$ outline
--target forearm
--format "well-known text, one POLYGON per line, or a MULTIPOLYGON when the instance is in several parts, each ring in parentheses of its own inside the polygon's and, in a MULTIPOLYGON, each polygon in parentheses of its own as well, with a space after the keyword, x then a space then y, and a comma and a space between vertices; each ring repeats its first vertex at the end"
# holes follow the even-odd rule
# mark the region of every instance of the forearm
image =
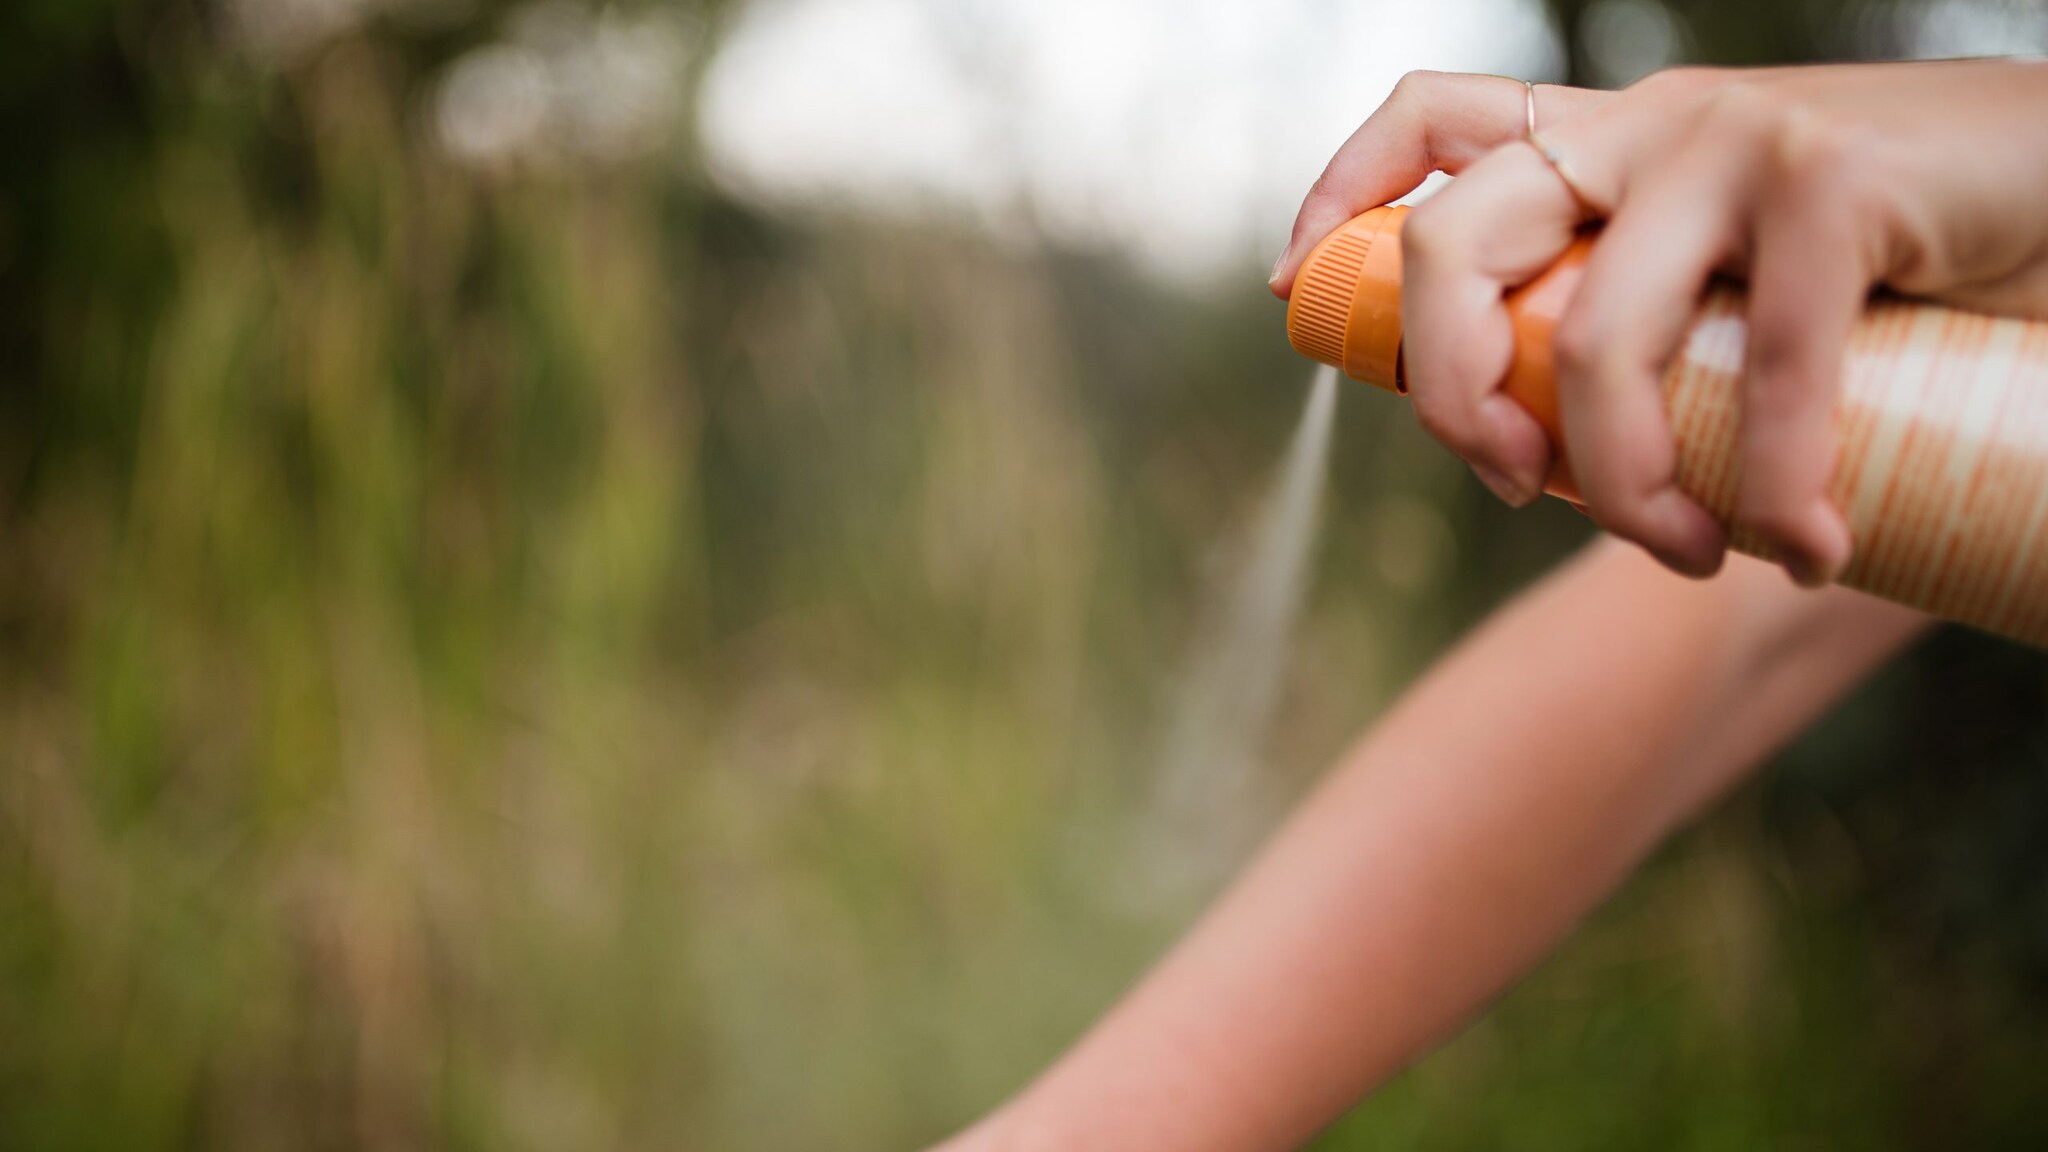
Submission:
POLYGON ((1519 600, 1443 661, 1380 722, 1186 940, 1071 1053, 971 1139, 1023 1152, 1122 1149, 1243 1151, 1292 1148, 1456 1026, 1548 950, 1663 835, 1806 722, 1916 631, 1915 615, 1844 591, 1796 594, 1778 572, 1741 560, 1713 582, 1673 579, 1632 549, 1601 545, 1519 600))

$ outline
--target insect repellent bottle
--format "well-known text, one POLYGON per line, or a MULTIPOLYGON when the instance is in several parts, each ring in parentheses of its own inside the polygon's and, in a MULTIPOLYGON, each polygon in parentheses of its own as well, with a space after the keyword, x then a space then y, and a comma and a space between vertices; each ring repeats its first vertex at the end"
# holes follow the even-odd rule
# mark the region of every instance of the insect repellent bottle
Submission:
MULTIPOLYGON (((1847 519, 1856 548, 1839 582, 1959 622, 2048 648, 2048 323, 1993 317, 1922 302, 1878 297, 1866 307, 1849 340, 1835 422, 1838 450, 1830 494, 1847 519)), ((1406 208, 1374 208, 1333 233, 1310 254, 1297 277, 1288 312, 1288 336, 1296 350, 1366 383, 1402 393, 1400 228, 1406 208)), ((1738 420, 1747 331, 1742 291, 1718 280, 1703 299, 1662 385, 1677 454, 1677 484, 1725 524, 1731 524, 1738 490, 1738 420)), ((1547 491, 1576 500, 1558 414, 1553 349, 1554 331, 1583 274, 1591 240, 1581 240, 1544 274, 1507 296, 1517 346, 1503 390, 1535 416, 1559 450, 1547 491)), ((1768 558, 1768 548, 1739 530, 1730 535, 1735 549, 1768 558)))

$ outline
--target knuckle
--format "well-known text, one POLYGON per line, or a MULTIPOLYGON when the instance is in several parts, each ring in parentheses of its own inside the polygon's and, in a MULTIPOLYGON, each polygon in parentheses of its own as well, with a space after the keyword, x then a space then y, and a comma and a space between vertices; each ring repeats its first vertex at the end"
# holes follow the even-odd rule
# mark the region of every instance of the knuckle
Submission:
POLYGON ((1447 74, 1439 71, 1422 69, 1416 69, 1404 73, 1396 83, 1388 99, 1388 103, 1426 103, 1430 95, 1445 79, 1447 74))
POLYGON ((1765 207, 1786 210, 1836 213, 1864 209, 1888 185, 1882 171, 1884 146, 1883 134, 1853 119, 1818 108, 1767 84, 1746 80, 1725 84, 1711 94, 1702 122, 1702 133, 1718 147, 1734 149, 1754 159, 1762 176, 1765 207))
POLYGON ((1777 178, 1801 185, 1818 185, 1835 181, 1849 166, 1862 162, 1854 133, 1837 120, 1812 109, 1794 106, 1783 111, 1772 145, 1771 163, 1777 178))
POLYGON ((1695 65, 1683 65, 1659 70, 1639 80, 1629 89, 1642 95, 1682 98, 1698 96, 1726 83, 1729 73, 1727 69, 1695 65))
POLYGON ((1588 313, 1569 313, 1560 323, 1554 335, 1553 350, 1560 386, 1573 388, 1603 376, 1609 365, 1613 343, 1596 320, 1588 318, 1588 313))
POLYGON ((1810 108, 1793 106, 1782 111, 1769 145, 1769 188, 1766 193, 1782 211, 1844 213, 1857 217, 1878 206, 1890 182, 1883 173, 1883 141, 1872 129, 1810 108))
POLYGON ((1561 378, 1568 377, 1576 380, 1588 374, 1598 354, 1597 342, 1590 337, 1588 324, 1567 321, 1560 324, 1554 335, 1553 350, 1557 372, 1561 378))
POLYGON ((1400 230, 1401 259, 1410 268, 1442 266, 1451 249, 1451 236, 1455 229, 1455 221, 1449 218, 1440 200, 1432 199, 1413 208, 1400 230))
POLYGON ((1337 198, 1339 194, 1340 180, 1337 174, 1334 160, 1322 170, 1312 183, 1305 197, 1305 204, 1317 204, 1337 198))
POLYGON ((1736 143, 1751 149, 1774 144, 1785 121, 1788 106, 1781 96, 1755 80, 1741 80, 1722 84, 1707 97, 1702 123, 1703 132, 1722 143, 1736 143))

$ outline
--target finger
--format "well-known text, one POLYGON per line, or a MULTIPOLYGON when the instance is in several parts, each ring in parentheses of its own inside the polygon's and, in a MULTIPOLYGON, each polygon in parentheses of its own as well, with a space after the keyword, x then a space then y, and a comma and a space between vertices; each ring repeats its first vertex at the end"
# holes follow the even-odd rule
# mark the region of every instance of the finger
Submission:
POLYGON ((1555 332, 1560 416, 1574 477, 1592 515, 1604 528, 1647 549, 1669 568, 1696 578, 1714 573, 1725 559, 1726 533, 1720 524, 1677 485, 1677 452, 1665 406, 1662 378, 1683 337, 1713 269, 1740 246, 1733 205, 1742 192, 1740 177, 1715 149, 1690 146, 1641 180, 1607 225, 1588 262, 1583 279, 1555 332))
POLYGON ((1484 482, 1511 504, 1526 503, 1539 493, 1550 471, 1551 445, 1530 414, 1499 391, 1513 354, 1513 333, 1503 296, 1547 268, 1575 240, 1585 207, 1620 203, 1628 175, 1683 130, 1711 76, 1685 72, 1640 85, 1625 99, 1583 92, 1574 116, 1557 130, 1545 129, 1547 141, 1569 156, 1571 184, 1532 146, 1501 147, 1473 162, 1451 186, 1412 212, 1403 230, 1403 352, 1407 383, 1423 426, 1471 463, 1484 482))
POLYGON ((1510 505, 1521 506, 1539 495, 1550 470, 1553 448, 1531 414, 1498 390, 1514 353, 1513 327, 1503 299, 1507 290, 1532 278, 1555 261, 1574 239, 1582 213, 1576 200, 1534 149, 1523 146, 1499 149, 1473 164, 1461 178, 1411 214, 1403 228, 1403 360, 1405 376, 1419 421, 1435 437, 1467 460, 1490 489, 1510 505))
POLYGON ((1770 547, 1798 583, 1815 587, 1837 578, 1854 551, 1850 530, 1827 492, 1835 460, 1833 414, 1842 372, 1845 345, 1874 279, 1860 239, 1854 202, 1827 147, 1793 141, 1780 149, 1771 192, 1757 214, 1750 284, 1748 361, 1741 388, 1740 479, 1735 522, 1770 547))
MULTIPOLYGON (((1499 76, 1411 71, 1397 85, 1389 97, 1341 147, 1302 203, 1288 244, 1274 268, 1269 287, 1282 298, 1289 295, 1297 270, 1315 243, 1349 219, 1410 192, 1434 171, 1456 174, 1493 149, 1524 137, 1527 121, 1527 88, 1523 82, 1499 76)), ((1541 84, 1537 96, 1538 113, 1546 129, 1606 97, 1608 93, 1541 84)))

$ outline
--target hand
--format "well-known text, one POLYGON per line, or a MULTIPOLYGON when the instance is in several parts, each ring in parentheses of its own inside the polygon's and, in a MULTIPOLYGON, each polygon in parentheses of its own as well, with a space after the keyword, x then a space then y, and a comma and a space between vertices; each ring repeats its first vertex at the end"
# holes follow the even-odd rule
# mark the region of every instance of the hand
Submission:
POLYGON ((1795 580, 1812 585, 1834 579, 1853 550, 1847 524, 1825 494, 1834 461, 1831 422, 1847 335, 1873 286, 1985 311, 2048 317, 2048 64, 2013 61, 1950 61, 1751 70, 1680 70, 1657 74, 1617 94, 1539 85, 1538 128, 1568 161, 1589 202, 1586 206, 1526 142, 1523 84, 1499 77, 1413 73, 1341 149, 1307 198, 1272 283, 1283 297, 1312 244, 1354 214, 1404 194, 1435 169, 1460 178, 1412 213, 1404 229, 1404 353, 1407 377, 1423 426, 1463 456, 1496 494, 1516 505, 1535 499, 1550 468, 1551 447, 1531 417, 1498 391, 1513 345, 1502 294, 1533 277, 1563 253, 1585 211, 1607 220, 1580 287, 1557 332, 1560 413, 1576 479, 1593 519, 1687 575, 1717 570, 1727 543, 1723 528, 1675 486, 1675 451, 1657 383, 1710 276, 1718 272, 1748 280, 1750 295, 1737 522, 1775 546, 1795 580))

